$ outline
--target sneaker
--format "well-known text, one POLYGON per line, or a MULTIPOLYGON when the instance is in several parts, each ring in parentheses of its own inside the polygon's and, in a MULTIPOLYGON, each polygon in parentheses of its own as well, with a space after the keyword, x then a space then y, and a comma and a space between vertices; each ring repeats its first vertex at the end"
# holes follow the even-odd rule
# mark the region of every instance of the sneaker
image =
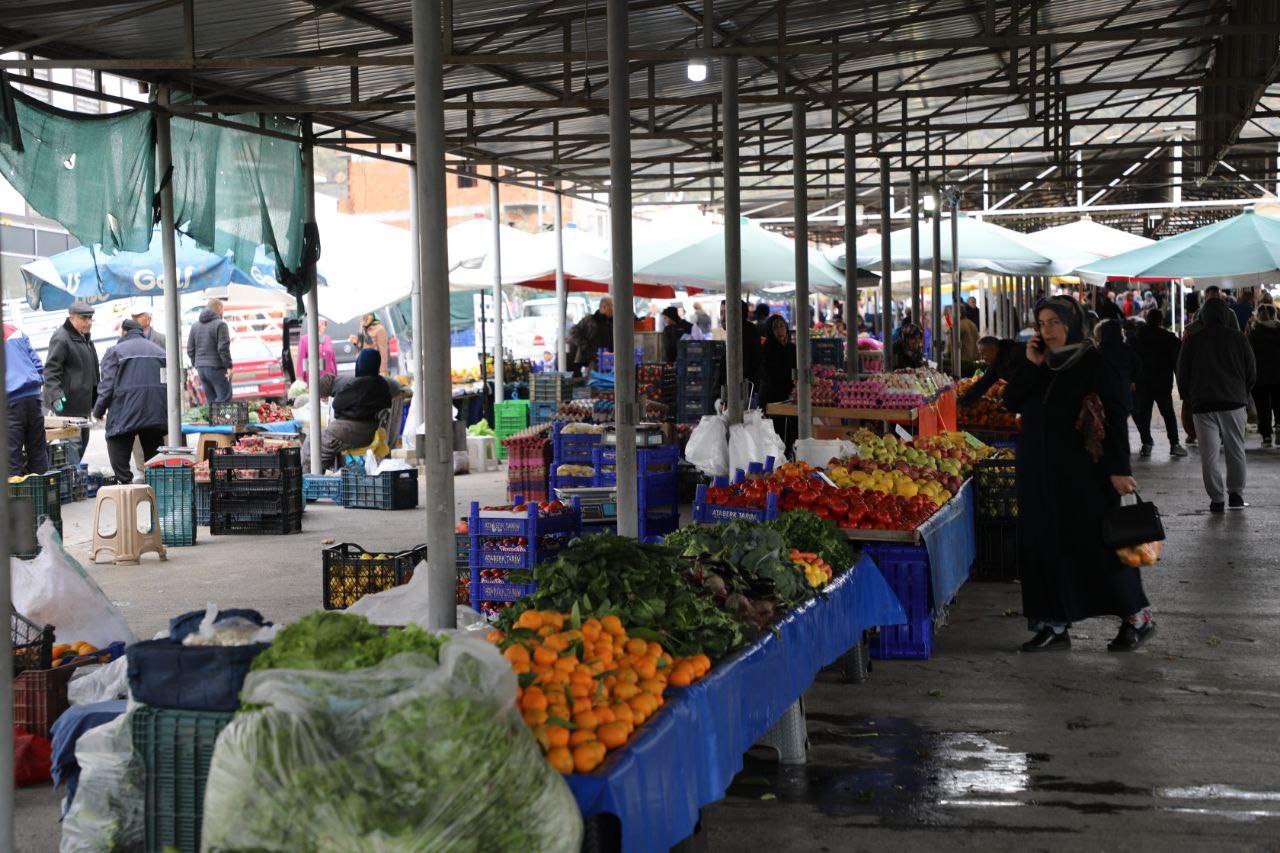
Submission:
POLYGON ((1215 514, 1221 514, 1225 512, 1225 504, 1222 502, 1215 501, 1210 503, 1209 512, 1215 514))
POLYGON ((1156 623, 1152 620, 1147 620, 1141 628, 1135 626, 1127 621, 1123 622, 1116 637, 1107 646, 1108 652, 1130 652, 1135 651, 1152 636, 1156 633, 1156 623))
POLYGON ((1194 437, 1189 437, 1185 440, 1185 444, 1192 447, 1197 446, 1197 439, 1194 437))
POLYGON ((1262 437, 1261 442, 1261 448, 1269 448, 1273 447, 1273 441, 1272 436, 1268 435, 1262 437))
POLYGON ((1067 630, 1057 633, 1050 627, 1044 627, 1029 641, 1022 644, 1020 648, 1022 652, 1031 653, 1058 651, 1066 651, 1070 649, 1070 638, 1067 630))
POLYGON ((1140 446, 1139 455, 1142 457, 1150 457, 1153 449, 1153 445, 1145 443, 1140 446))
POLYGON ((1170 447, 1170 457, 1188 457, 1188 450, 1183 446, 1179 444, 1176 444, 1170 447))
POLYGON ((1232 509, 1242 509, 1249 506, 1249 505, 1239 493, 1229 493, 1228 506, 1232 509))

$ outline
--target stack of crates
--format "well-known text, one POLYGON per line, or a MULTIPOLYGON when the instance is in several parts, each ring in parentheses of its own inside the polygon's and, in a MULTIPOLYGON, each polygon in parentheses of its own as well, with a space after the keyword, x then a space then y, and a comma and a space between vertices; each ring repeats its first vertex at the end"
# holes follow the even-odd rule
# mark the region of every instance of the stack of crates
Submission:
MULTIPOLYGON (((674 444, 636 448, 639 534, 641 540, 673 532, 679 525, 678 479, 679 449, 674 444)), ((616 466, 616 446, 602 445, 593 449, 594 479, 592 485, 599 487, 615 487, 617 483, 616 466)))
POLYGON ((197 519, 194 474, 194 459, 185 455, 168 455, 158 454, 146 463, 145 474, 147 485, 151 487, 155 495, 162 542, 166 547, 195 545, 197 519))
POLYGON ((986 459, 977 463, 974 468, 976 507, 975 529, 976 537, 976 557, 971 576, 975 581, 1014 581, 1018 579, 1018 541, 1016 528, 1018 511, 1015 462, 1011 459, 986 459))
POLYGON ((674 412, 677 400, 677 374, 675 365, 663 363, 644 363, 638 367, 636 379, 638 399, 649 400, 662 404, 668 412, 674 412))
POLYGON ((529 400, 510 400, 494 404, 494 415, 495 421, 494 428, 498 446, 498 457, 502 460, 507 459, 507 452, 502 440, 526 429, 529 425, 529 400))
POLYGON ((541 561, 554 556, 573 538, 581 533, 581 515, 576 503, 553 515, 542 515, 536 506, 530 506, 523 512, 500 510, 481 510, 478 502, 472 502, 469 521, 470 541, 469 557, 471 606, 488 617, 495 616, 503 609, 536 589, 531 570, 541 561))
POLYGON ((811 364, 829 366, 841 369, 845 368, 845 343, 843 339, 837 338, 810 338, 811 364))
POLYGON ((567 372, 547 371, 533 374, 530 378, 530 393, 529 422, 531 426, 554 421, 562 403, 570 401, 573 397, 575 390, 581 386, 581 382, 573 373, 567 372))
POLYGON ((210 531, 212 535, 237 534, 300 534, 303 503, 301 458, 298 447, 281 448, 265 453, 237 453, 233 447, 214 448, 210 456, 211 502, 210 531))
POLYGON ((550 490, 553 496, 557 488, 588 487, 594 485, 594 450, 601 445, 603 433, 567 433, 563 432, 567 422, 558 421, 553 425, 552 438, 552 457, 550 483, 550 490), (562 465, 585 466, 591 469, 591 474, 587 474, 585 470, 579 475, 561 474, 559 469, 562 465))
MULTIPOLYGON (((601 348, 597 350, 597 370, 602 373, 610 373, 614 372, 615 356, 614 352, 601 348)), ((634 351, 634 364, 641 365, 643 358, 643 347, 637 347, 634 351)))
POLYGON ((37 555, 39 551, 36 535, 37 528, 47 519, 52 520, 60 537, 62 532, 61 502, 59 492, 59 475, 55 472, 40 474, 30 474, 15 482, 9 482, 9 512, 13 535, 10 544, 11 556, 29 559, 37 555), (23 525, 20 531, 17 525, 23 525))
POLYGON ((718 396, 720 379, 724 372, 725 342, 708 340, 698 341, 680 341, 676 369, 677 400, 676 405, 676 421, 683 423, 697 422, 705 415, 714 413, 715 402, 718 396))
POLYGON ((508 461, 508 499, 512 501, 515 495, 523 495, 526 500, 535 501, 547 500, 549 496, 549 476, 552 462, 553 440, 546 435, 538 437, 532 436, 517 438, 506 448, 508 461))
POLYGON ((80 466, 79 447, 76 441, 55 441, 48 444, 49 464, 49 471, 59 475, 59 497, 61 504, 65 505, 85 498, 85 472, 80 466))

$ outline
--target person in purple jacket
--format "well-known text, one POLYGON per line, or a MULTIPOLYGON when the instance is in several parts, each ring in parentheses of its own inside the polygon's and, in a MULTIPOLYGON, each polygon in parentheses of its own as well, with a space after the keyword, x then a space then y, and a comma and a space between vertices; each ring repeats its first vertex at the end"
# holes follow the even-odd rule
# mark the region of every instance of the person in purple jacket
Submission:
POLYGON ((28 338, 18 327, 5 322, 3 328, 6 364, 6 396, 8 407, 9 473, 12 476, 46 472, 50 466, 45 434, 42 401, 43 365, 28 338))

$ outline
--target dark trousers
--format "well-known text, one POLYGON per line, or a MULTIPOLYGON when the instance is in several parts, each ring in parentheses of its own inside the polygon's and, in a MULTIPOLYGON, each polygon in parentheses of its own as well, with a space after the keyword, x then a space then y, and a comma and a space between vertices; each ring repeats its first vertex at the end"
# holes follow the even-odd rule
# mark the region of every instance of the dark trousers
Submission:
POLYGON ((1273 436, 1273 421, 1280 421, 1280 383, 1256 384, 1252 391, 1257 413, 1257 423, 1259 432, 1262 437, 1267 438, 1273 436))
POLYGON ((207 402, 227 402, 232 400, 232 388, 228 375, 228 371, 217 368, 207 367, 198 367, 197 371, 207 402))
POLYGON ((133 482, 133 474, 130 466, 133 446, 136 437, 141 444, 144 460, 151 459, 164 442, 166 435, 166 427, 153 427, 106 437, 106 442, 110 463, 118 484, 126 485, 133 482))
POLYGON ((1179 444, 1178 421, 1173 404, 1171 387, 1153 387, 1140 384, 1135 387, 1134 396, 1135 407, 1133 417, 1141 438, 1142 445, 1150 445, 1154 444, 1151 432, 1152 410, 1153 404, 1157 407, 1164 424, 1171 447, 1179 444))
POLYGON ((9 472, 11 476, 22 476, 29 473, 43 473, 49 471, 49 459, 44 428, 44 419, 41 397, 36 395, 9 402, 8 410, 9 472))

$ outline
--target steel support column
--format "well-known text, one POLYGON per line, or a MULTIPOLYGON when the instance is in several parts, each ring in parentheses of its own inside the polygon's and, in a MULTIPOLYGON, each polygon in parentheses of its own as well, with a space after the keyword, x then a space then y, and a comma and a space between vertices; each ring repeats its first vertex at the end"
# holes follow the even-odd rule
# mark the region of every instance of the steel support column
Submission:
POLYGON ((635 537, 639 534, 636 465, 636 400, 634 350, 634 295, 632 260, 630 107, 629 84, 629 28, 627 0, 606 0, 610 170, 610 211, 612 266, 611 290, 614 302, 613 331, 614 338, 617 511, 618 535, 635 537))
MULTIPOLYGON (((15 806, 14 739, 9 735, 0 746, 0 850, 16 850, 14 842, 15 806)), ((10 553, 12 544, 10 539, 11 521, 9 507, 9 489, 0 489, 0 533, 0 600, 11 601, 11 568, 10 553)), ((0 631, 0 684, 12 684, 13 676, 12 640, 10 631, 0 631)), ((13 719, 13 690, 0 690, 0 731, 11 732, 13 719)), ((0 435, 8 436, 9 421, 7 395, 0 395, 0 435)), ((0 346, 0 376, 6 370, 4 347, 0 346)), ((0 324, 3 323, 3 300, 0 300, 0 324)))
POLYGON ((805 133, 805 107, 803 103, 794 103, 792 107, 794 215, 796 346, 796 362, 797 436, 803 439, 812 438, 811 380, 809 366, 811 357, 810 346, 811 323, 810 316, 808 263, 807 157, 807 139, 805 133))
POLYGON ((892 202, 889 159, 885 157, 880 157, 880 184, 881 206, 880 226, 881 246, 880 273, 880 329, 883 348, 883 369, 887 372, 894 370, 891 341, 894 322, 892 307, 892 263, 890 230, 891 226, 892 202))
MULTIPOLYGON (((503 299, 501 253, 501 207, 499 173, 499 167, 494 164, 490 196, 493 225, 492 251, 494 316, 495 328, 494 383, 494 396, 495 404, 505 401, 505 382, 503 332, 504 306, 503 299)), ((495 426, 497 419, 497 415, 495 410, 495 426)))
POLYGON ((556 249, 555 289, 557 302, 557 369, 565 373, 569 368, 568 364, 567 335, 568 330, 567 313, 567 287, 564 270, 563 221, 561 182, 557 178, 555 185, 553 215, 556 249))
MULTIPOLYGON (((308 289, 304 299, 306 314, 306 331, 309 342, 307 363, 310 412, 308 433, 310 450, 309 469, 312 473, 323 474, 321 459, 321 445, 322 429, 319 385, 320 377, 320 364, 318 290, 316 283, 316 271, 314 262, 305 262, 303 272, 308 289)), ((311 120, 306 120, 303 125, 304 141, 302 151, 303 163, 304 201, 305 208, 304 220, 308 228, 315 228, 314 149, 314 134, 311 120)))
POLYGON ((958 221, 959 217, 959 193, 957 189, 953 194, 951 224, 952 289, 953 323, 951 346, 952 374, 958 379, 961 375, 959 321, 959 307, 961 299, 961 274, 958 263, 959 255, 958 245, 959 241, 958 221))
POLYGON ((844 159, 845 171, 844 180, 845 210, 844 233, 846 257, 845 273, 846 277, 845 295, 846 301, 844 316, 846 327, 847 348, 846 355, 846 370, 848 379, 857 381, 860 371, 860 354, 858 348, 858 327, 859 317, 857 279, 858 267, 856 242, 857 208, 857 184, 855 142, 852 132, 844 135, 844 159))
MULTIPOLYGON (((177 274, 172 181, 166 178, 172 167, 170 114, 163 110, 156 113, 156 169, 160 179, 160 224, 164 274, 163 296, 166 345, 167 443, 171 447, 179 447, 184 443, 181 428, 182 404, 182 350, 180 330, 180 311, 177 274)), ((164 105, 168 104, 168 86, 161 86, 158 101, 164 105)))
POLYGON ((942 233, 941 229, 942 213, 942 202, 939 187, 935 184, 930 187, 930 196, 933 200, 933 208, 931 240, 932 245, 931 270, 931 356, 935 362, 941 363, 942 319, 942 289, 941 256, 942 233))
POLYGON ((730 424, 740 424, 743 418, 743 353, 742 349, 743 327, 742 307, 739 151, 738 62, 736 56, 725 56, 721 60, 722 84, 721 116, 724 189, 724 211, 726 354, 726 403, 730 424))
POLYGON ((426 424, 425 399, 425 367, 427 363, 424 350, 425 344, 422 312, 422 270, 416 246, 419 242, 419 222, 418 183, 416 173, 417 165, 411 165, 409 194, 410 202, 410 230, 412 237, 411 246, 415 247, 411 267, 412 271, 411 304, 412 315, 411 324, 413 341, 412 354, 414 405, 416 417, 407 447, 416 447, 417 428, 426 424))
POLYGON ((424 363, 434 366, 429 377, 424 377, 427 450, 425 462, 426 528, 428 551, 428 627, 434 630, 456 626, 456 588, 453 467, 453 420, 450 369, 449 326, 449 290, 445 172, 445 135, 443 105, 443 50, 440 5, 436 0, 412 0, 415 146, 418 217, 418 257, 422 280, 422 318, 424 363))
POLYGON ((911 269, 910 292, 912 322, 923 327, 922 306, 920 252, 920 209, 919 170, 913 167, 910 171, 909 197, 910 213, 910 233, 911 269))

